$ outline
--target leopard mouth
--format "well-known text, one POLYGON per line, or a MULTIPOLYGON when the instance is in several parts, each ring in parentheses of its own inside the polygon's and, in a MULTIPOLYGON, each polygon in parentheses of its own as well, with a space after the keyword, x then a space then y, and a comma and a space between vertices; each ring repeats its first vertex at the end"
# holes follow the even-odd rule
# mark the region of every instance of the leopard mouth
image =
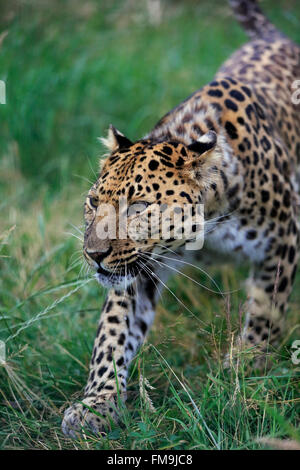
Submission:
POLYGON ((99 266, 97 270, 97 273, 100 274, 107 276, 110 276, 114 273, 111 271, 109 271, 100 266, 99 266))
POLYGON ((95 277, 99 283, 105 287, 117 287, 121 288, 121 287, 125 288, 129 285, 134 281, 141 270, 138 266, 136 262, 133 262, 125 266, 119 266, 115 269, 108 270, 102 267, 103 266, 98 266, 95 277))
POLYGON ((142 266, 141 268, 137 262, 137 261, 130 262, 132 263, 122 265, 122 266, 111 267, 110 269, 107 269, 102 266, 98 266, 97 269, 97 273, 102 275, 109 276, 109 277, 114 276, 114 275, 123 277, 128 275, 128 274, 136 276, 142 271, 142 266))
MULTIPOLYGON (((145 268, 138 263, 138 260, 136 260, 127 265, 119 266, 118 269, 109 271, 101 266, 98 266, 95 276, 98 282, 105 287, 126 287, 132 283, 140 274, 145 274, 145 268)), ((144 267, 146 264, 144 261, 144 267)))

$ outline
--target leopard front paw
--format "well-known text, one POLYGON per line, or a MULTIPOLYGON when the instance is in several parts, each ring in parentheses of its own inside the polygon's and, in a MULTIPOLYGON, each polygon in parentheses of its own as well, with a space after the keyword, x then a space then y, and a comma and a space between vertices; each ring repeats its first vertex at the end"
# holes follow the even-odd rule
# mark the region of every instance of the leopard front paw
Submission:
POLYGON ((108 401, 107 397, 95 396, 91 396, 83 399, 81 403, 75 403, 64 412, 64 417, 62 423, 62 430, 65 435, 72 438, 77 438, 84 430, 93 432, 95 434, 105 434, 110 428, 110 421, 118 422, 118 414, 116 406, 116 401, 115 397, 111 398, 108 401))

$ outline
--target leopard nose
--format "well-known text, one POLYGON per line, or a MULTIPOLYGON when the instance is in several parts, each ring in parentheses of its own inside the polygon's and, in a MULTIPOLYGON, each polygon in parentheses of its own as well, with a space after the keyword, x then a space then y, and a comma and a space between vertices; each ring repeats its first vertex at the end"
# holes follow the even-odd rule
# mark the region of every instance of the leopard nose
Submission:
POLYGON ((89 252, 87 251, 88 256, 91 258, 100 266, 101 262, 111 253, 112 249, 112 247, 109 248, 109 249, 103 252, 99 251, 95 252, 89 252))

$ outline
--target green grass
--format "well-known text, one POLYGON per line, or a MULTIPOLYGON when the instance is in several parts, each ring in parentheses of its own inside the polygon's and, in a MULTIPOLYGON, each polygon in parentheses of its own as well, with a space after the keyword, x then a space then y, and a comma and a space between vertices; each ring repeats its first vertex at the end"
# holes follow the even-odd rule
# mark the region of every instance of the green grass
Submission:
MULTIPOLYGON (((163 15, 159 24, 151 24, 144 2, 90 2, 69 1, 39 2, 35 0, 22 5, 15 1, 1 5, 0 37, 0 78, 7 84, 7 105, 0 105, 1 195, 0 260, 1 266, 0 301, 0 339, 6 340, 7 360, 0 368, 0 444, 2 449, 258 449, 263 447, 262 438, 277 438, 268 444, 275 448, 285 439, 299 440, 299 367, 291 363, 291 343, 299 337, 300 277, 298 273, 288 316, 288 326, 280 349, 274 353, 274 363, 271 370, 254 374, 244 361, 227 371, 223 370, 222 359, 239 327, 240 306, 246 298, 241 283, 248 273, 246 268, 213 266, 207 269, 224 291, 231 290, 230 305, 220 296, 199 288, 196 284, 182 277, 172 278, 168 286, 185 303, 186 309, 176 301, 170 292, 164 293, 151 334, 132 365, 127 406, 123 413, 123 426, 115 426, 107 438, 88 437, 78 443, 63 437, 60 426, 64 408, 79 397, 85 383, 94 335, 104 292, 94 281, 87 282, 81 266, 81 242, 67 233, 77 233, 73 226, 82 226, 82 207, 85 194, 94 178, 102 150, 96 139, 112 123, 132 139, 141 137, 167 111, 212 78, 221 62, 246 39, 244 34, 232 18, 225 3, 216 0, 213 15, 210 1, 164 1, 163 15)), ((300 9, 297 0, 268 2, 263 2, 272 20, 294 39, 300 42, 300 9)), ((187 275, 211 288, 209 280, 196 270, 189 269, 187 275)))

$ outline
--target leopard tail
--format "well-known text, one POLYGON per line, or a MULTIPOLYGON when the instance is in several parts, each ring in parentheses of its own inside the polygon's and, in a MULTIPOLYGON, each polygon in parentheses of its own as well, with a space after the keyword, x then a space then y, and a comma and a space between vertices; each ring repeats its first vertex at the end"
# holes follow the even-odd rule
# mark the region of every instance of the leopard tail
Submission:
POLYGON ((253 39, 270 37, 276 35, 282 35, 276 28, 268 19, 264 14, 259 5, 257 0, 229 0, 229 3, 237 19, 250 38, 253 39))

